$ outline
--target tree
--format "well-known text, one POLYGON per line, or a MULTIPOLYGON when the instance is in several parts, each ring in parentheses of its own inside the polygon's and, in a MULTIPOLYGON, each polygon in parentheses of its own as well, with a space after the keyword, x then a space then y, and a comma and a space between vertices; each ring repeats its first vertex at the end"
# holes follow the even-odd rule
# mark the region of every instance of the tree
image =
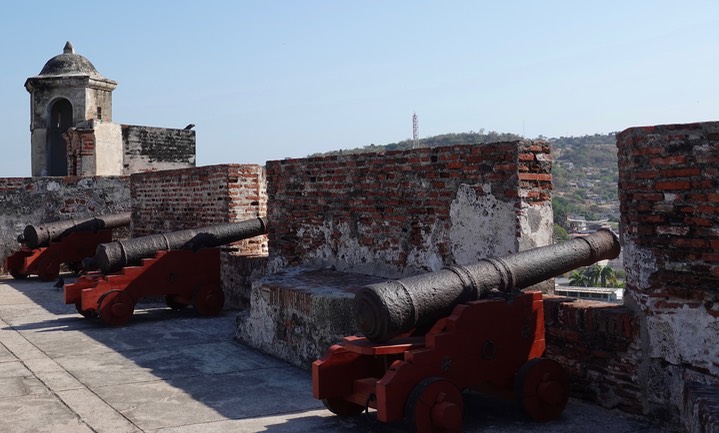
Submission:
POLYGON ((594 264, 594 265, 578 270, 573 271, 569 278, 569 285, 572 286, 597 287, 620 287, 616 272, 614 269, 608 266, 602 266, 598 264, 594 264))
POLYGON ((601 287, 618 287, 618 281, 616 273, 612 267, 606 266, 602 266, 599 275, 601 287))
POLYGON ((562 197, 552 197, 552 204, 554 223, 562 227, 566 230, 566 223, 567 215, 571 213, 570 208, 571 207, 569 202, 566 198, 562 197))
POLYGON ((569 236, 567 232, 563 227, 556 223, 554 223, 553 234, 553 239, 555 243, 557 242, 561 242, 569 240, 569 236))
POLYGON ((582 271, 578 270, 574 270, 576 271, 573 271, 569 278, 570 282, 569 283, 570 286, 582 286, 586 287, 587 286, 586 281, 586 279, 582 271))
POLYGON ((587 282, 588 286, 593 287, 598 287, 601 271, 601 267, 597 264, 588 267, 584 269, 583 273, 587 282))

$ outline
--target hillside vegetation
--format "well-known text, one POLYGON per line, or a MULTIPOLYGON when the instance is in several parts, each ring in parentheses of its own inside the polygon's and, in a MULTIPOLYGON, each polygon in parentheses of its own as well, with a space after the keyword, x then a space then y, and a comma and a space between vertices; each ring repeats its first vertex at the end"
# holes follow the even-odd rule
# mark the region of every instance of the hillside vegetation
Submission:
MULTIPOLYGON (((551 142, 554 162, 553 167, 553 204, 555 223, 568 230, 567 217, 582 217, 588 220, 600 220, 605 219, 615 222, 619 219, 617 155, 615 133, 569 137, 549 138, 541 136, 537 138, 551 142)), ((419 139, 419 147, 433 147, 506 141, 522 139, 518 135, 509 133, 487 132, 482 129, 478 132, 450 133, 419 139)), ((333 151, 322 155, 374 152, 409 149, 414 145, 410 139, 384 145, 370 145, 354 149, 333 151)))

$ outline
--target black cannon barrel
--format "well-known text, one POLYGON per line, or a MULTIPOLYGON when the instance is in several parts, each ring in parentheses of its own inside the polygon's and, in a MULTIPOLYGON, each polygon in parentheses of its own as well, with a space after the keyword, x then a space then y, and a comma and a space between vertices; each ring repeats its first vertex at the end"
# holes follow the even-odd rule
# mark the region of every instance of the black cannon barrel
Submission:
POLYGON ((102 229, 108 229, 129 226, 131 221, 131 212, 112 214, 83 219, 71 219, 38 225, 27 225, 21 234, 17 238, 18 242, 23 243, 30 248, 36 248, 49 245, 50 242, 58 240, 73 232, 82 231, 94 231, 102 229))
POLYGON ((262 218, 255 219, 206 227, 153 235, 101 244, 97 246, 95 256, 83 260, 83 268, 90 270, 99 269, 105 274, 117 271, 128 265, 138 264, 144 258, 152 257, 159 251, 186 249, 196 250, 202 248, 219 246, 267 233, 266 221, 262 218))
POLYGON ((576 238, 566 242, 527 250, 499 258, 488 258, 467 266, 454 266, 430 273, 365 286, 356 293, 353 304, 354 319, 359 330, 370 340, 383 341, 413 329, 429 327, 439 319, 448 315, 456 305, 486 297, 491 292, 514 292, 580 267, 590 265, 604 259, 616 258, 620 251, 619 238, 610 230, 603 229, 584 237, 576 238))

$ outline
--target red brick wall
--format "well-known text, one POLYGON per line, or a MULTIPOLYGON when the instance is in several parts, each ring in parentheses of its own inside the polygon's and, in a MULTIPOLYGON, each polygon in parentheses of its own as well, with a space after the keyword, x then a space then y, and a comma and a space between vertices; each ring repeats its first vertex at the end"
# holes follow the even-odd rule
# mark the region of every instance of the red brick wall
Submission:
MULTIPOLYGON (((266 215, 267 205, 263 168, 257 165, 227 164, 184 169, 140 173, 131 175, 133 222, 133 237, 208 226, 230 222, 246 220, 266 215)), ((266 235, 235 243, 241 254, 267 254, 267 246, 266 235)))
POLYGON ((273 161, 267 162, 270 254, 279 264, 292 266, 306 264, 335 267, 340 270, 390 276, 396 276, 437 269, 443 265, 476 259, 481 255, 500 255, 530 247, 534 243, 545 244, 551 241, 551 165, 549 144, 542 142, 521 141, 513 142, 432 148, 273 161), (520 221, 529 213, 536 212, 540 228, 533 234, 520 221), (465 227, 467 216, 487 224, 482 228, 465 227), (475 251, 477 243, 485 244, 485 251, 475 251), (471 239, 473 233, 484 236, 484 240, 471 239), (471 208, 478 212, 461 213, 471 208), (537 242, 523 238, 541 238, 537 242))
POLYGON ((95 160, 95 136, 93 130, 85 130, 73 127, 68 129, 66 133, 67 137, 68 173, 73 176, 83 176, 96 173, 95 160))
POLYGON ((617 135, 621 213, 621 224, 627 280, 626 304, 638 312, 643 350, 642 368, 636 377, 643 391, 644 411, 675 419, 680 418, 683 405, 684 382, 719 383, 719 122, 630 128, 617 135))
MULTIPOLYGON (((719 122, 626 129, 618 138, 620 174, 620 194, 624 236, 637 248, 645 249, 656 262, 657 268, 646 281, 633 281, 632 291, 636 295, 645 295, 649 298, 672 298, 690 302, 697 307, 707 301, 716 301, 719 281, 719 122)), ((706 312, 719 317, 719 304, 714 308, 709 308, 706 312)), ((677 307, 662 303, 655 307, 671 310, 677 307)), ((633 268, 632 276, 638 276, 633 268)))
POLYGON ((545 336, 547 345, 546 356, 561 363, 569 375, 572 396, 594 401, 606 407, 618 408, 630 413, 641 414, 643 410, 642 401, 642 390, 637 381, 640 369, 641 355, 638 338, 639 332, 639 325, 636 313, 626 306, 595 301, 579 300, 556 296, 545 296, 545 336))

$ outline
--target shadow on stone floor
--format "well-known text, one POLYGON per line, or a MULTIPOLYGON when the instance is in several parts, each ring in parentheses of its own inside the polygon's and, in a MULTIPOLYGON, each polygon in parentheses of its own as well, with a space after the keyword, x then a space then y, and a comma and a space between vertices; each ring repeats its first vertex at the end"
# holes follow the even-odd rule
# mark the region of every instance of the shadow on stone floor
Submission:
MULTIPOLYGON (((0 315, 10 326, 6 328, 19 332, 119 412, 144 429, 153 430, 225 420, 268 419, 263 431, 276 433, 304 431, 308 428, 317 432, 368 432, 387 433, 408 432, 406 422, 387 424, 372 421, 366 415, 347 419, 325 414, 320 403, 312 398, 311 379, 308 372, 250 349, 234 340, 236 311, 226 311, 216 317, 201 317, 191 309, 175 311, 156 303, 138 303, 135 315, 125 327, 108 327, 98 320, 82 318, 73 305, 64 305, 62 291, 54 289, 53 284, 30 279, 21 281, 3 280, 33 303, 0 304, 0 315), (174 400, 176 395, 188 395, 199 405, 190 413, 174 400), (276 419, 271 415, 279 413, 298 415, 276 419), (322 415, 301 415, 314 411, 322 415)), ((473 431, 536 432, 658 432, 662 431, 627 419, 621 412, 610 412, 615 419, 607 418, 607 411, 597 411, 595 406, 575 400, 558 420, 543 425, 528 421, 514 405, 484 397, 475 393, 465 393, 464 427, 473 431)))

